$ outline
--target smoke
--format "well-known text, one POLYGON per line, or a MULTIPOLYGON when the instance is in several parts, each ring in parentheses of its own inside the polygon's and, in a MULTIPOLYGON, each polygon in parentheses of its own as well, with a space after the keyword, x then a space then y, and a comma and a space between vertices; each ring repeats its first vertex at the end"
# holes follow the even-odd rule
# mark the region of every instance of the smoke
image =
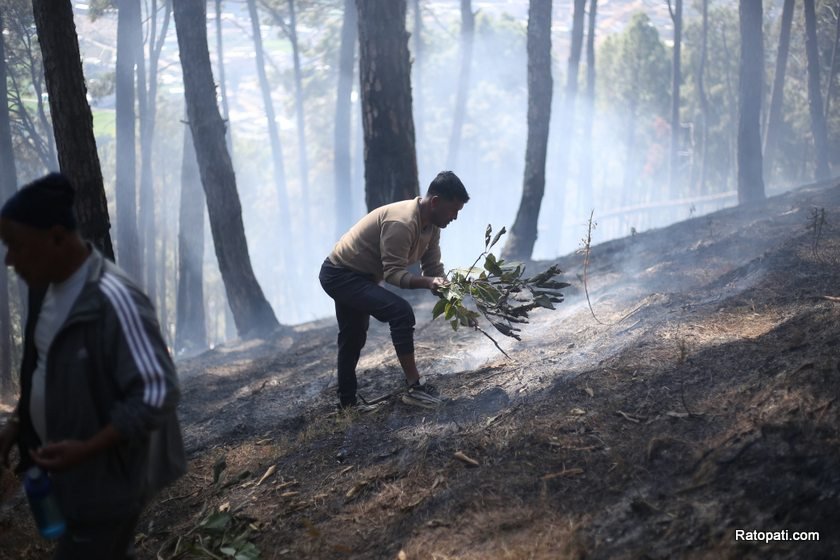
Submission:
MULTIPOLYGON (((288 41, 276 26, 263 27, 273 99, 281 138, 291 221, 289 239, 280 235, 278 197, 273 185, 271 158, 253 53, 248 14, 243 4, 227 2, 222 19, 226 81, 229 98, 234 164, 254 272, 281 323, 294 324, 333 314, 333 304, 317 282, 319 266, 337 239, 332 158, 338 51, 342 13, 340 5, 313 5, 300 13, 298 34, 303 54, 309 192, 302 193, 291 73, 292 59, 288 41), (310 227, 304 230, 303 212, 307 210, 310 227), (305 193, 310 207, 302 208, 305 193)), ((548 152, 547 180, 533 258, 554 259, 579 248, 592 209, 598 224, 592 241, 601 242, 706 213, 734 203, 725 185, 716 185, 701 196, 674 204, 666 199, 668 124, 648 114, 640 116, 634 147, 634 173, 627 181, 626 111, 603 102, 601 92, 593 109, 585 106, 585 58, 582 62, 574 122, 561 122, 572 2, 555 2, 552 46, 554 93, 548 152), (586 194, 581 184, 583 115, 594 111, 592 135, 592 191, 586 194), (558 188, 557 150, 571 138, 564 190, 558 188)), ((484 248, 484 228, 491 223, 495 230, 512 225, 521 197, 525 154, 527 97, 525 39, 528 2, 473 1, 477 14, 467 109, 458 162, 454 167, 472 198, 441 238, 444 265, 449 269, 470 265, 484 248)), ((420 192, 445 165, 456 97, 460 20, 457 3, 430 1, 422 2, 424 55, 412 69, 420 192)), ((164 228, 159 238, 174 246, 178 232, 177 215, 168 211, 177 199, 181 148, 183 89, 174 29, 170 28, 161 58, 155 167, 158 198, 157 215, 164 228)), ((620 33, 635 9, 646 9, 663 39, 671 38, 666 3, 614 2, 599 4, 598 45, 611 33, 620 33)), ((102 45, 116 45, 114 15, 105 14, 92 24, 83 13, 76 16, 84 58, 100 62, 86 65, 86 72, 105 72, 114 58, 102 45)), ((354 78, 351 132, 352 202, 346 210, 353 222, 365 214, 358 74, 354 78)), ((212 344, 230 334, 212 244, 207 243, 206 260, 209 332, 212 344)), ((113 98, 106 97, 93 106, 109 200, 113 201, 113 98)), ((165 288, 169 329, 174 325, 174 278, 165 288)), ((207 24, 211 55, 215 66, 215 15, 209 9, 207 24)), ((167 253, 170 268, 176 262, 174 250, 167 253)))

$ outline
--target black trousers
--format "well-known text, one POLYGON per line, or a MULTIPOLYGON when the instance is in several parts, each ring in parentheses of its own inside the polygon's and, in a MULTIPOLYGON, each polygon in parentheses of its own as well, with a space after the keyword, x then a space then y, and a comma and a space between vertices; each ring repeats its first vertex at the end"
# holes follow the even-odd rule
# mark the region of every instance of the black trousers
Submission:
POLYGON ((379 321, 389 323, 392 341, 398 356, 414 353, 413 333, 415 322, 414 312, 410 304, 404 299, 374 282, 373 278, 333 264, 327 258, 322 265, 319 277, 320 282, 325 292, 334 299, 338 326, 338 395, 342 405, 351 405, 356 403, 357 380, 355 371, 361 350, 365 346, 370 315, 379 321))
POLYGON ((52 560, 130 560, 136 558, 133 545, 136 527, 139 518, 139 514, 123 517, 120 512, 115 512, 114 518, 98 523, 81 524, 68 521, 67 532, 60 538, 52 560))

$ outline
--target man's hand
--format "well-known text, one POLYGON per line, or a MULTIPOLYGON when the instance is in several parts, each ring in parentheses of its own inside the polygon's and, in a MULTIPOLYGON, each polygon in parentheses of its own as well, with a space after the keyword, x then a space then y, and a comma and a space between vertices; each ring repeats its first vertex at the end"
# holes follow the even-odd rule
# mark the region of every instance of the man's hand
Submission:
POLYGON ((441 288, 445 287, 449 282, 443 277, 429 277, 430 283, 429 288, 434 294, 441 288))
POLYGON ((19 426, 17 422, 9 421, 0 432, 0 461, 4 467, 9 468, 9 454, 17 438, 19 430, 19 426))
POLYGON ((59 442, 47 444, 36 451, 30 449, 30 456, 37 465, 49 471, 58 471, 68 469, 85 461, 91 457, 116 444, 120 439, 120 435, 112 425, 108 425, 89 439, 84 441, 72 440, 64 440, 59 442))
POLYGON ((60 471, 68 469, 81 463, 88 459, 92 453, 88 442, 75 440, 65 440, 60 442, 48 444, 37 450, 30 450, 30 456, 35 464, 48 471, 60 471))

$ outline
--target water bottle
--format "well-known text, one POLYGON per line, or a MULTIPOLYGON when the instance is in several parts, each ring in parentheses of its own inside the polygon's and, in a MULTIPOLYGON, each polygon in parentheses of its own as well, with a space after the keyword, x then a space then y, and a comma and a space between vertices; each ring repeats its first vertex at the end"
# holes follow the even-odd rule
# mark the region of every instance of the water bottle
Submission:
POLYGON ((24 487, 33 516, 40 533, 45 539, 56 539, 64 533, 66 526, 65 521, 59 509, 53 493, 52 483, 47 473, 37 466, 33 466, 26 473, 24 479, 24 487))

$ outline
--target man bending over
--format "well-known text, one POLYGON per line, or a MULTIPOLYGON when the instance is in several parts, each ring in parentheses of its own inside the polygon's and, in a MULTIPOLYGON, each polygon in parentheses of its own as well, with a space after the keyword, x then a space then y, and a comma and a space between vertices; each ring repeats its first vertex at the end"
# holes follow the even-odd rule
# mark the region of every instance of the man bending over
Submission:
POLYGON ((321 267, 319 279, 325 292, 334 299, 338 326, 338 392, 340 408, 357 407, 363 411, 370 409, 357 402, 357 382, 355 370, 362 349, 365 345, 370 316, 390 325, 391 337, 401 366, 405 374, 407 389, 401 400, 408 404, 430 409, 441 403, 432 387, 421 380, 415 363, 413 335, 415 319, 411 305, 403 298, 381 286, 382 280, 400 288, 436 290, 446 284, 439 243, 440 231, 456 218, 470 197, 460 179, 451 171, 442 171, 431 182, 425 197, 392 203, 373 210, 343 235, 321 267), (420 261, 422 276, 413 275, 406 268, 420 261))

